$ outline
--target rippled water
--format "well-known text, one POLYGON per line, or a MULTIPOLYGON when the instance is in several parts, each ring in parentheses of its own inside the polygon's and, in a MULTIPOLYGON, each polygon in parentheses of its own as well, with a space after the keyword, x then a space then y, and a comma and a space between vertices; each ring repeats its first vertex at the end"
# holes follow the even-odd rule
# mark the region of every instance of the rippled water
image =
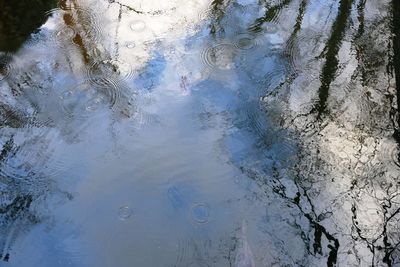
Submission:
POLYGON ((400 266, 400 131, 400 31, 400 5, 398 1, 380 0, 193 0, 187 1, 43 0, 34 2, 2 3, 0 15, 0 266, 201 266, 400 266))

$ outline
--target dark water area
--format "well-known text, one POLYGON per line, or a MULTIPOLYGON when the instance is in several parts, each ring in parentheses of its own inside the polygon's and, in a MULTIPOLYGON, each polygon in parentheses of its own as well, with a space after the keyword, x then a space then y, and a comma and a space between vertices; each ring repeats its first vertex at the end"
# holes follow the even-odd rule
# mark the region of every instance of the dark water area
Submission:
POLYGON ((268 266, 400 266, 400 2, 396 0, 176 0, 167 1, 89 0, 60 0, 8 1, 0 0, 0 266, 10 267, 99 266, 243 267, 268 266))
POLYGON ((46 12, 56 7, 57 7, 57 0, 29 0, 13 1, 1 0, 0 3, 0 50, 3 51, 13 52, 17 51, 24 42, 29 38, 32 33, 37 31, 39 27, 46 22, 46 12))

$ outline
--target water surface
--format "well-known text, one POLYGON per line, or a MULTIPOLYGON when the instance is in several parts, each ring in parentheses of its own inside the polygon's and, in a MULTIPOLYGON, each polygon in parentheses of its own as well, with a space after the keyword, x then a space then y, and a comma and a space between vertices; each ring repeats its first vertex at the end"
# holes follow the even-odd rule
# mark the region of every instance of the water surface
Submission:
POLYGON ((399 125, 399 57, 399 9, 397 1, 351 0, 254 0, 126 1, 62 0, 58 2, 39 0, 37 5, 1 3, 0 32, 0 266, 284 266, 400 266, 399 197, 400 150, 399 125))

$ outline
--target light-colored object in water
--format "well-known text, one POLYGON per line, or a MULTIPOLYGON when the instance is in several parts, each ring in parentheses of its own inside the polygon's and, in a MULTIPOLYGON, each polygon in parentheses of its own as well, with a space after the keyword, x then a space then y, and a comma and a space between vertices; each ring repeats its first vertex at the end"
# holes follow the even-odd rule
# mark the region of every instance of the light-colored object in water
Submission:
POLYGON ((247 239, 246 235, 245 222, 242 222, 241 232, 239 237, 237 246, 236 251, 235 261, 233 266, 236 267, 255 267, 254 257, 248 242, 247 239))

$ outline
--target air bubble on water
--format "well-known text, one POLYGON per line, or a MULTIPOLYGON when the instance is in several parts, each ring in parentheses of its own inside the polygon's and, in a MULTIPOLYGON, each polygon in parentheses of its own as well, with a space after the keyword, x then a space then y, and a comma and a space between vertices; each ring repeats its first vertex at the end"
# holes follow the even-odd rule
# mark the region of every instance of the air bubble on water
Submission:
POLYGON ((128 206, 123 206, 119 208, 118 215, 121 220, 127 220, 131 217, 133 213, 132 209, 128 206))
POLYGON ((136 21, 132 21, 129 26, 132 31, 134 31, 138 32, 143 31, 146 27, 146 23, 144 21, 138 20, 134 20, 136 21))
POLYGON ((210 212, 210 208, 208 204, 206 203, 195 203, 191 208, 191 216, 194 222, 198 223, 199 224, 205 224, 209 222, 210 212))
POLYGON ((136 44, 133 42, 127 42, 129 43, 125 43, 127 44, 125 45, 128 49, 132 49, 136 47, 136 44))

